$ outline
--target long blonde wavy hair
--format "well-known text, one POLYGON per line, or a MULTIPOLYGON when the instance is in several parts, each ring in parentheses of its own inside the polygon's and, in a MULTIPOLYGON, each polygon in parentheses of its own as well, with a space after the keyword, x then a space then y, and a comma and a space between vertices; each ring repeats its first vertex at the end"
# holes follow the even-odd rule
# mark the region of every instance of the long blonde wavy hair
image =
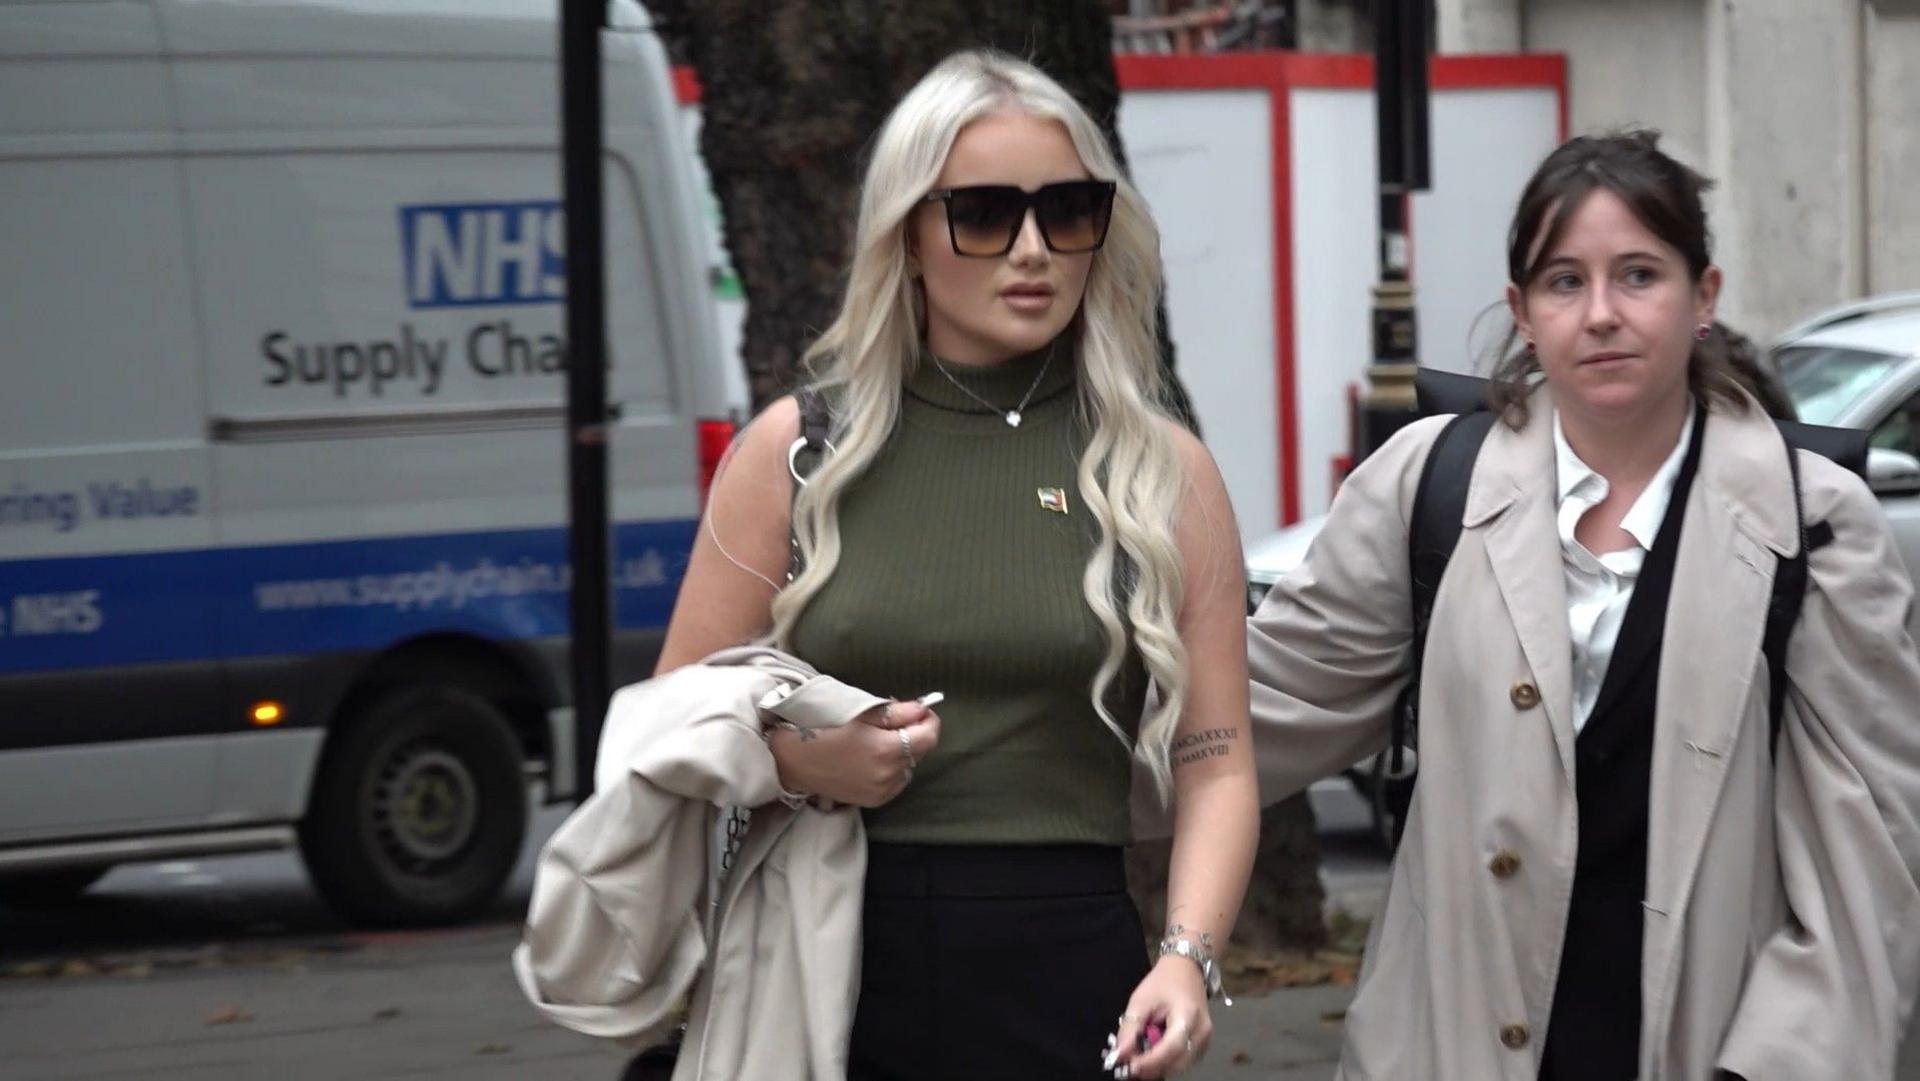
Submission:
POLYGON ((905 230, 908 217, 934 187, 961 129, 988 114, 1013 111, 1062 123, 1089 173, 1118 183, 1108 236, 1092 260, 1081 309, 1068 332, 1078 373, 1078 405, 1093 434, 1076 472, 1079 490, 1101 533, 1081 580, 1086 602, 1105 631, 1108 648, 1088 691, 1097 714, 1122 745, 1135 746, 1105 701, 1132 644, 1159 690, 1158 702, 1139 727, 1139 747, 1164 795, 1170 786, 1169 745, 1187 693, 1187 656, 1177 630, 1184 593, 1182 560, 1171 526, 1178 514, 1184 478, 1170 427, 1154 317, 1162 285, 1158 234, 1144 200, 1128 182, 1098 125, 1060 85, 1031 65, 993 51, 965 51, 949 57, 922 79, 893 110, 876 137, 861 190, 855 240, 845 298, 836 319, 805 354, 804 363, 839 402, 831 439, 837 449, 820 464, 794 502, 794 530, 806 568, 772 603, 774 641, 785 643, 800 613, 834 573, 842 551, 837 516, 843 494, 874 460, 898 420, 903 383, 918 364, 925 303, 909 273, 905 230))

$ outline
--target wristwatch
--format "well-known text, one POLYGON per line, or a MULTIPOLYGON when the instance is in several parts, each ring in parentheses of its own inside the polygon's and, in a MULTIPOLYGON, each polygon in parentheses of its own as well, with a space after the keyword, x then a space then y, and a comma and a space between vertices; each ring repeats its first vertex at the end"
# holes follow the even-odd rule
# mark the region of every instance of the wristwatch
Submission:
POLYGON ((1222 974, 1216 961, 1186 938, 1162 939, 1159 948, 1159 955, 1163 957, 1171 955, 1181 956, 1193 962, 1200 970, 1206 994, 1209 1000, 1219 997, 1227 1007, 1232 1005, 1231 999, 1225 995, 1222 982, 1222 974))

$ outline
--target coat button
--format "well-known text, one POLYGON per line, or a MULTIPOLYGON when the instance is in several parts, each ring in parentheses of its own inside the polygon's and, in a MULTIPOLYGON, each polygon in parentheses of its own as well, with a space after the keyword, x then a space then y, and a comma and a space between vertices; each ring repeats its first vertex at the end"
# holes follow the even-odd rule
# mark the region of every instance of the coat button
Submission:
POLYGON ((1499 1034, 1502 1045, 1511 1050, 1520 1050, 1527 1045, 1529 1038, 1529 1029, 1523 1024, 1510 1024, 1502 1027, 1499 1034))
POLYGON ((1522 680, 1514 683, 1510 691, 1510 700, 1515 707, 1523 710, 1532 708, 1538 704, 1540 699, 1539 691, 1533 683, 1522 680))
POLYGON ((1491 859, 1488 866, 1490 871, 1495 877, 1503 879, 1509 878, 1517 872, 1521 865, 1521 861, 1517 854, 1508 849, 1501 849, 1491 859))

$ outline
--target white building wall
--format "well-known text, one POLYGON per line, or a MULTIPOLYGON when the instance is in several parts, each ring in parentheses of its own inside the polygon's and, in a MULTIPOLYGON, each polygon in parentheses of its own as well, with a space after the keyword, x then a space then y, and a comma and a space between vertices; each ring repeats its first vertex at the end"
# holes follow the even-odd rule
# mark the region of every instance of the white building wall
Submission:
POLYGON ((1663 131, 1663 143, 1675 156, 1697 165, 1707 158, 1707 142, 1702 80, 1705 62, 1702 0, 1527 0, 1524 6, 1524 47, 1529 51, 1564 53, 1568 58, 1570 123, 1573 135, 1627 126, 1651 126, 1663 131))
POLYGON ((1728 322, 1752 334, 1771 336, 1816 310, 1866 292, 1863 60, 1862 0, 1747 0, 1739 5, 1706 4, 1708 55, 1706 92, 1709 136, 1708 172, 1721 182, 1714 223, 1720 241, 1717 259, 1728 275, 1721 311, 1728 322))
POLYGON ((1867 192, 1867 289, 1872 293, 1920 289, 1920 3, 1879 3, 1870 10, 1866 27, 1868 124, 1866 132, 1867 192))
POLYGON ((1437 51, 1447 54, 1488 53, 1508 53, 1520 51, 1523 38, 1523 6, 1520 0, 1435 0, 1435 34, 1437 51))
POLYGON ((1438 0, 1437 41, 1445 52, 1526 50, 1564 53, 1568 57, 1570 125, 1574 134, 1637 126, 1658 128, 1667 150, 1717 181, 1707 205, 1718 240, 1716 254, 1729 279, 1721 314, 1750 334, 1766 337, 1821 309, 1862 295, 1920 287, 1920 106, 1920 0, 1444 0, 1438 0))

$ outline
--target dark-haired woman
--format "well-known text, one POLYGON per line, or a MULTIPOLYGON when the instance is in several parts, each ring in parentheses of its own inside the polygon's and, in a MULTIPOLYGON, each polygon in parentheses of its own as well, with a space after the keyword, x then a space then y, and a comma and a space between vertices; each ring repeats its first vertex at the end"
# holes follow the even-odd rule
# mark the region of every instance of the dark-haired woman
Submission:
MULTIPOLYGON (((1510 233, 1508 298, 1516 329, 1494 383, 1495 423, 1474 464, 1458 541, 1437 590, 1418 687, 1419 775, 1386 901, 1347 1020, 1342 1077, 1414 1081, 1648 1081, 1888 1079, 1920 975, 1920 662, 1904 626, 1912 592, 1873 496, 1858 478, 1816 454, 1791 450, 1709 342, 1720 283, 1700 196, 1706 182, 1639 134, 1573 140, 1548 157, 1525 190, 1510 233), (1807 583, 1787 647, 1781 729, 1773 735, 1764 633, 1776 573, 1804 554, 1807 583)), ((1277 587, 1249 624, 1253 701, 1267 794, 1287 793, 1382 748, 1412 658, 1407 526, 1425 460, 1446 419, 1433 417, 1401 432, 1347 480, 1307 561, 1277 587)))

